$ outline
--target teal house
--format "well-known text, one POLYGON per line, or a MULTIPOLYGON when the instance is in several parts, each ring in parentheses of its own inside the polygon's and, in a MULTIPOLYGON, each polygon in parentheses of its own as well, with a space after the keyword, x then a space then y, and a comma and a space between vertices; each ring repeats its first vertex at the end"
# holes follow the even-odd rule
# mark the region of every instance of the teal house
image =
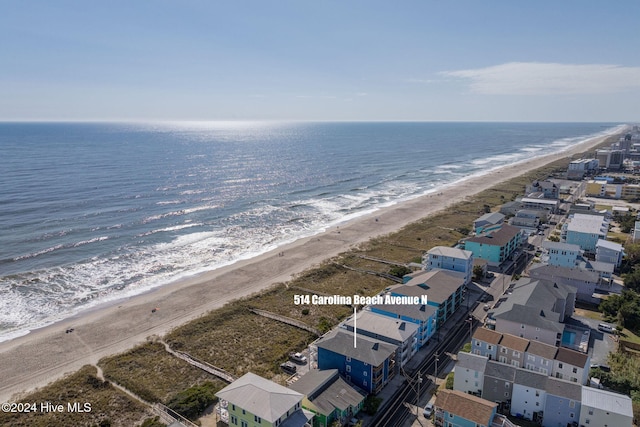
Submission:
MULTIPOLYGON (((461 391, 444 389, 438 392, 434 405, 435 409, 434 418, 434 425, 440 427, 491 427, 497 415, 497 408, 498 404, 461 391)), ((513 425, 500 423, 496 425, 513 425)))
POLYGON ((510 258, 519 246, 522 233, 520 228, 512 226, 504 223, 499 229, 484 234, 469 238, 465 240, 465 250, 472 252, 475 259, 480 258, 486 260, 489 266, 498 267, 510 258))

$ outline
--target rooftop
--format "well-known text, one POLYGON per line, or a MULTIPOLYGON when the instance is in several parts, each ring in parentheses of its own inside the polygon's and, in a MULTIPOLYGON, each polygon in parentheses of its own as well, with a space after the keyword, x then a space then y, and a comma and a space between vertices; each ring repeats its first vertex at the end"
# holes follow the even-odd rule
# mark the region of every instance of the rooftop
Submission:
POLYGON ((529 273, 532 278, 545 278, 548 280, 554 280, 555 277, 564 278, 594 283, 598 283, 600 277, 598 273, 593 271, 554 265, 534 264, 529 269, 529 273))
POLYGON ((615 251, 621 252, 623 251, 623 247, 621 244, 606 240, 600 239, 599 239, 596 244, 596 248, 601 247, 615 251))
POLYGON ((395 353, 397 346, 371 339, 360 334, 356 334, 355 348, 354 345, 354 334, 342 329, 334 329, 316 341, 317 347, 331 351, 335 353, 351 357, 359 361, 367 363, 375 367, 380 365, 388 358, 395 353))
POLYGON ((589 387, 583 385, 581 394, 582 405, 605 411, 624 415, 629 417, 633 417, 633 411, 631 398, 629 396, 589 387))
POLYGON ((550 360, 554 359, 558 349, 559 348, 539 341, 535 341, 530 341, 529 345, 526 351, 531 354, 550 360))
POLYGON ((341 378, 336 369, 331 369, 326 371, 312 370, 298 379, 297 381, 290 385, 290 388, 301 393, 306 396, 324 415, 328 415, 334 412, 336 408, 343 412, 350 407, 357 407, 366 397, 352 387, 341 378))
POLYGON ((480 425, 489 425, 495 412, 498 404, 457 390, 448 390, 446 389, 439 392, 435 401, 435 406, 448 412, 459 416, 480 425))
POLYGON ((550 249, 563 250, 577 252, 581 251, 580 245, 559 242, 555 242, 546 240, 542 242, 542 247, 549 250, 550 249))
POLYGON ((438 270, 424 271, 408 275, 411 279, 404 284, 395 285, 391 287, 390 291, 399 295, 414 296, 418 296, 427 295, 428 300, 439 304, 445 301, 463 285, 465 281, 465 273, 439 269, 438 270))
POLYGON ((511 241, 514 237, 521 233, 520 228, 512 226, 507 224, 503 224, 500 229, 493 231, 483 235, 468 238, 466 241, 471 242, 484 244, 496 246, 501 246, 505 245, 511 241))
POLYGON ((502 214, 498 212, 494 212, 492 213, 487 213, 483 215, 475 220, 474 219, 474 224, 478 223, 487 224, 498 224, 504 221, 505 215, 502 214))
POLYGON ((580 352, 563 347, 560 347, 555 357, 556 361, 567 363, 573 366, 580 367, 585 367, 588 361, 588 355, 580 352))
POLYGON ((393 304, 379 304, 368 306, 372 309, 375 309, 411 319, 423 322, 428 320, 431 317, 435 315, 437 311, 437 307, 428 305, 415 305, 393 304))
POLYGON ((545 391, 550 394, 560 397, 570 399, 576 401, 580 401, 582 394, 582 385, 578 383, 557 379, 552 377, 548 377, 546 383, 545 391))
POLYGON ((484 372, 485 370, 488 359, 486 356, 477 355, 477 354, 462 352, 462 351, 457 354, 456 370, 461 368, 468 369, 479 372, 484 372))
MULTIPOLYGON (((419 327, 417 324, 389 317, 366 310, 363 310, 357 313, 355 320, 357 321, 356 326, 359 331, 362 330, 381 336, 388 338, 394 341, 403 342, 415 335, 419 327)), ((352 316, 343 322, 347 330, 353 330, 354 326, 354 317, 352 316)))
POLYGON ((235 405, 265 420, 270 423, 273 423, 280 418, 293 407, 302 400, 303 395, 297 392, 266 379, 252 373, 247 373, 226 387, 216 393, 217 397, 235 405))
POLYGON ((548 375, 524 369, 516 369, 515 378, 514 382, 522 386, 529 387, 541 390, 545 390, 548 377, 548 375))
POLYGON ((529 344, 529 340, 524 338, 509 334, 503 334, 502 339, 500 342, 500 346, 515 350, 520 352, 524 352, 527 348, 529 344))
POLYGON ((457 248, 454 248, 446 246, 435 246, 427 252, 430 255, 437 255, 449 257, 453 258, 468 259, 472 257, 472 252, 457 248))
POLYGON ((491 344, 499 344, 502 338, 502 334, 493 330, 486 328, 482 327, 477 329, 474 333, 473 338, 491 344))
POLYGON ((596 215, 576 214, 571 217, 566 225, 568 231, 582 233, 606 235, 608 228, 608 223, 603 215, 596 215))

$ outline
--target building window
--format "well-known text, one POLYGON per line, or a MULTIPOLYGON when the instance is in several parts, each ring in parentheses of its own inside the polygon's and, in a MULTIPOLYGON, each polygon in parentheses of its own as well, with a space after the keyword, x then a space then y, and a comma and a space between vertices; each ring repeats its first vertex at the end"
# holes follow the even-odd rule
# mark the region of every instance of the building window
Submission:
POLYGON ((559 369, 562 369, 563 367, 563 363, 559 363, 558 365, 559 369))
POLYGON ((575 408, 575 401, 571 400, 569 404, 570 409, 571 408, 575 408))
POLYGON ((509 392, 506 392, 504 393, 505 397, 509 397, 509 392))
POLYGON ((368 374, 367 371, 363 371, 363 375, 365 378, 368 374))
POLYGON ((593 409, 589 409, 588 413, 589 415, 593 415, 593 409))
POLYGON ((241 427, 248 427, 248 423, 245 421, 241 421, 241 427))
POLYGON ((528 355, 528 360, 531 361, 535 361, 535 356, 531 355, 528 355))
POLYGON ((367 380, 363 380, 363 386, 367 387, 366 386, 368 385, 367 380))
POLYGON ((481 345, 480 341, 474 340, 476 346, 480 346, 481 345))
POLYGON ((351 367, 352 366, 348 365, 346 367, 346 372, 350 373, 351 371, 351 367))
POLYGON ((493 346, 492 345, 488 345, 487 348, 487 350, 491 351, 492 349, 493 351, 493 346))
POLYGON ((509 382, 505 382, 505 385, 504 385, 506 389, 509 389, 510 388, 510 384, 509 382))
POLYGON ((502 353, 506 354, 507 352, 507 348, 503 347, 501 349, 501 353, 502 353))
POLYGON ((351 362, 351 357, 350 356, 346 356, 346 362, 351 362))
POLYGON ((261 424, 261 418, 256 415, 254 415, 254 422, 258 422, 256 423, 261 424))
POLYGON ((235 425, 237 425, 237 417, 235 415, 231 415, 231 423, 235 425))
POLYGON ((577 369, 575 366, 572 370, 573 373, 577 373, 577 369))
POLYGON ((513 351, 513 356, 516 357, 520 357, 520 353, 517 351, 513 351))

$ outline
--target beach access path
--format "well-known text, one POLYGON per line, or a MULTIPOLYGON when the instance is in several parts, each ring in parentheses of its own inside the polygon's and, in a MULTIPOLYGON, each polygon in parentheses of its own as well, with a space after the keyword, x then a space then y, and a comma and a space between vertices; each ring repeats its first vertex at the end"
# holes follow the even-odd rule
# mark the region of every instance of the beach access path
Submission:
POLYGON ((302 239, 254 258, 166 285, 146 293, 104 306, 0 344, 0 402, 10 401, 18 393, 33 390, 76 370, 87 364, 96 364, 101 358, 128 350, 153 335, 162 336, 171 329, 199 316, 228 302, 262 290, 277 282, 286 282, 296 275, 323 261, 348 250, 374 237, 388 234, 490 187, 556 160, 586 151, 603 142, 607 136, 590 139, 562 152, 514 164, 442 189, 438 194, 427 195, 380 210, 372 214, 349 221, 315 236, 302 239), (65 333, 68 328, 74 328, 73 332, 65 333))

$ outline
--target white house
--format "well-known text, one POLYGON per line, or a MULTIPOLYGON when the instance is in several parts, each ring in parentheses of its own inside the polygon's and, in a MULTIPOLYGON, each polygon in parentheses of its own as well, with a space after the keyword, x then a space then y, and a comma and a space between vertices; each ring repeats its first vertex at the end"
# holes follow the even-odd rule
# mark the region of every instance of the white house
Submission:
POLYGON ((542 419, 545 404, 547 376, 543 374, 517 368, 513 388, 510 413, 514 416, 521 416, 528 420, 537 421, 542 419))
POLYGON ((461 249, 443 246, 436 246, 429 250, 423 258, 423 265, 425 270, 429 271, 439 269, 454 271, 464 273, 465 286, 471 282, 473 271, 473 252, 461 249))
POLYGON ((605 240, 599 239, 596 243, 596 261, 614 264, 616 268, 619 267, 622 261, 624 254, 622 245, 617 243, 605 240))
POLYGON ((579 425, 586 426, 632 427, 633 422, 633 411, 631 398, 625 395, 583 386, 582 389, 582 402, 579 425))

